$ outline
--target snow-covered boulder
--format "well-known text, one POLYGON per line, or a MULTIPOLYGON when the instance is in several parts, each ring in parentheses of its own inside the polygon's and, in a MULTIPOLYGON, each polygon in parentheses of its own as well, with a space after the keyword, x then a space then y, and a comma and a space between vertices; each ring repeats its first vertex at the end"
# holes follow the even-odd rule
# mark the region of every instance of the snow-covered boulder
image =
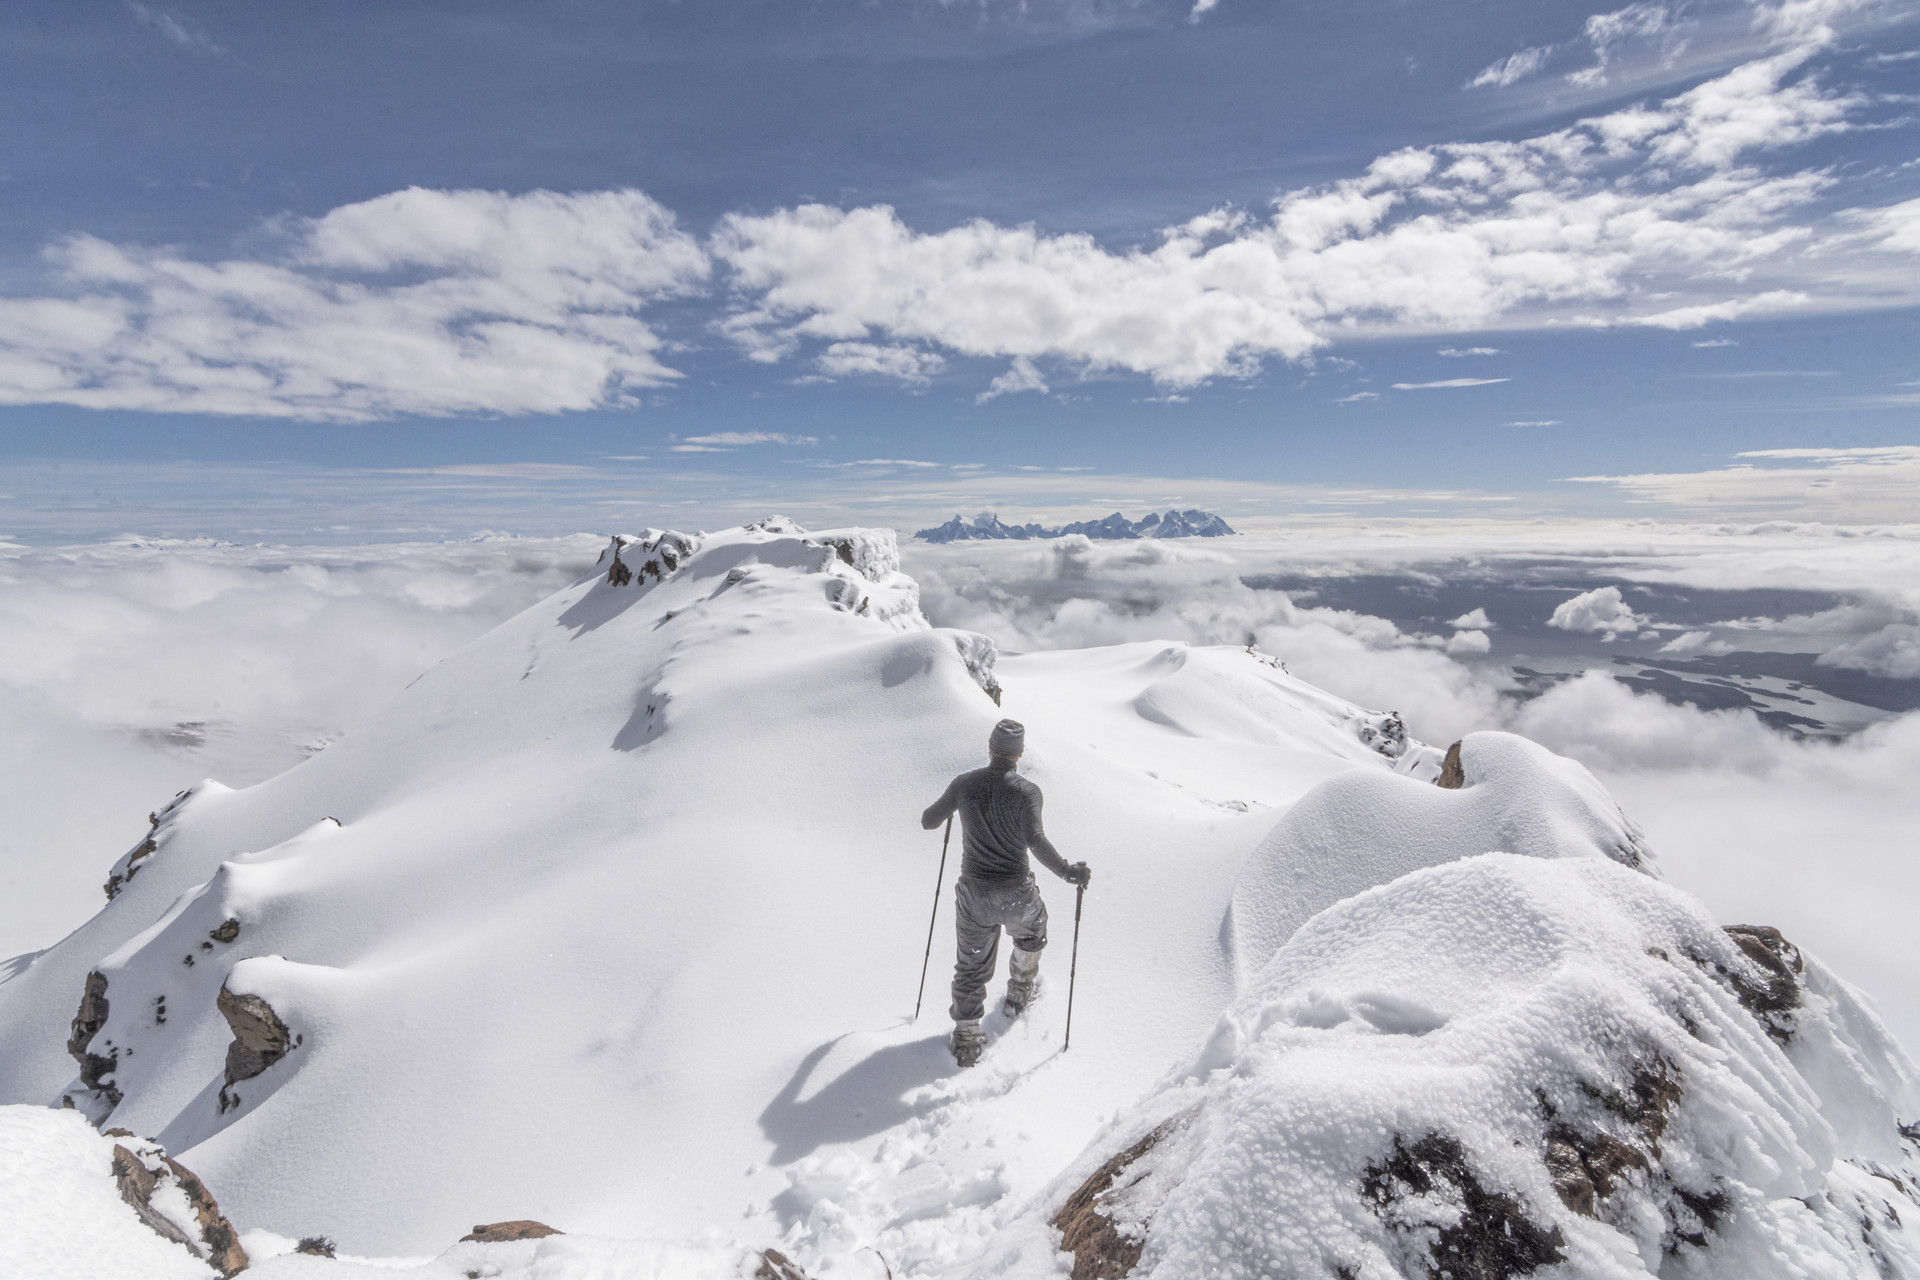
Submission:
POLYGON ((1588 770, 1523 738, 1504 732, 1471 733, 1448 754, 1464 775, 1464 786, 1432 786, 1398 773, 1353 770, 1325 780, 1290 809, 1248 860, 1234 893, 1230 930, 1237 967, 1243 978, 1257 972, 1306 919, 1341 900, 1419 869, 1490 851, 1503 851, 1539 857, 1600 857, 1650 871, 1653 857, 1641 833, 1588 770))
POLYGON ((1286 1276, 1397 1277, 1581 1276, 1920 1277, 1920 1142, 1911 1122, 1920 1110, 1912 1068, 1868 1009, 1817 962, 1774 945, 1772 966, 1754 959, 1752 938, 1721 929, 1692 898, 1605 857, 1546 858, 1490 852, 1415 871, 1325 909, 1300 928, 1227 1011, 1198 1058, 1120 1118, 995 1246, 973 1276, 1053 1276, 1058 1241, 1109 1262, 1084 1273, 1152 1280, 1286 1276))

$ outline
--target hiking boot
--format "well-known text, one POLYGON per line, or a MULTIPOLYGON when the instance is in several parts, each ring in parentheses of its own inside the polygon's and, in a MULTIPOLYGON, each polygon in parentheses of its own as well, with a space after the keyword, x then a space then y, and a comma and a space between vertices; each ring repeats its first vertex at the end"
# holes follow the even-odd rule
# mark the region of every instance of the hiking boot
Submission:
POLYGON ((985 1045, 985 1038, 978 1019, 956 1021, 950 1041, 950 1048, 958 1067, 967 1068, 976 1064, 985 1045))
POLYGON ((1039 970, 1040 952, 1023 950, 1016 946, 1011 950, 1008 985, 1003 1002, 1004 1011, 1011 1017, 1016 1017, 1026 1009, 1039 989, 1039 970))

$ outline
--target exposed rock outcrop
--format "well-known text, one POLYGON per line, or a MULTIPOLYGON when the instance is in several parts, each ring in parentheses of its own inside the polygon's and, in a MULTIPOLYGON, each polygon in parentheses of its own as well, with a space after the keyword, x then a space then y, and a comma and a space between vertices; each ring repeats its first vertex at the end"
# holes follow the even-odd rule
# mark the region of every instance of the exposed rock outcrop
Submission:
POLYGON ((255 995, 233 993, 223 985, 217 997, 217 1006, 235 1036, 227 1051, 220 1100, 222 1113, 238 1103, 239 1099, 228 1091, 238 1082, 256 1077, 282 1058, 294 1045, 295 1041, 285 1024, 265 1000, 255 995))
POLYGON ((696 541, 678 533, 662 532, 650 539, 636 541, 621 535, 614 535, 597 563, 608 563, 606 579, 611 586, 625 586, 637 579, 643 587, 650 576, 657 581, 678 568, 695 551, 696 541), (623 558, 623 552, 636 547, 641 560, 637 567, 628 565, 623 558))
POLYGON ((753 1274, 753 1280, 808 1280, 804 1272, 781 1252, 775 1249, 769 1248, 761 1251, 758 1264, 753 1274))
POLYGON ((168 819, 194 791, 190 788, 177 793, 170 802, 159 810, 149 814, 150 829, 146 836, 114 864, 102 888, 107 898, 111 902, 158 851, 160 846, 161 829, 168 819))
POLYGON ((228 1277, 246 1269, 250 1261, 231 1224, 220 1211, 217 1203, 198 1176, 165 1154, 155 1143, 138 1143, 133 1147, 117 1143, 113 1149, 112 1168, 121 1197, 133 1209, 143 1223, 164 1238, 180 1244, 228 1277), (166 1187, 178 1187, 192 1215, 189 1221, 179 1221, 153 1204, 154 1193, 166 1187))
POLYGON ((1070 1280, 1122 1280, 1138 1262, 1146 1242, 1146 1221, 1140 1206, 1121 1207, 1120 1199, 1151 1172, 1141 1162, 1193 1119, 1193 1110, 1165 1121, 1103 1164, 1068 1198, 1051 1222, 1062 1234, 1060 1249, 1074 1256, 1070 1280))
POLYGON ((114 1071, 119 1053, 110 1047, 105 1054, 94 1052, 91 1044, 108 1020, 110 1005, 107 997, 108 979, 96 970, 88 974, 80 1005, 72 1022, 67 1048, 80 1067, 80 1079, 83 1086, 106 1104, 106 1111, 110 1111, 123 1099, 120 1091, 104 1079, 114 1071))
POLYGON ((476 1224, 469 1234, 461 1238, 461 1242, 494 1243, 541 1238, 565 1233, 535 1220, 512 1220, 489 1224, 476 1224))
POLYGON ((1714 964, 1712 969, 1729 984, 1740 1004, 1758 1019, 1770 1037, 1783 1046, 1790 1042, 1795 1029, 1793 1014, 1802 1002, 1800 975, 1805 971, 1801 954, 1775 927, 1760 925, 1731 925, 1724 928, 1752 968, 1745 969, 1714 964))
POLYGON ((1436 786, 1447 789, 1462 789, 1465 785, 1465 777, 1462 762, 1462 741, 1456 741, 1448 748, 1442 763, 1441 772, 1435 783, 1436 786))
POLYGON ((1429 1133, 1410 1143, 1396 1134, 1390 1154, 1365 1169, 1360 1193, 1404 1249, 1403 1274, 1441 1280, 1504 1280, 1565 1260, 1565 1237, 1558 1227, 1541 1225, 1516 1196, 1487 1186, 1469 1164, 1463 1144, 1447 1134, 1429 1133))

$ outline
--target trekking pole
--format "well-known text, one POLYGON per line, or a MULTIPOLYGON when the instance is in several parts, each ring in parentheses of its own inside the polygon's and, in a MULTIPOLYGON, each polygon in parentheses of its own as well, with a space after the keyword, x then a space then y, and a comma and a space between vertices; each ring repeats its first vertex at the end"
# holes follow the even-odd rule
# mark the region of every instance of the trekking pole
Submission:
POLYGON ((930 916, 929 933, 913 1021, 916 1021, 924 998, 924 984, 928 969, 942 882, 944 878, 944 864, 946 859, 953 818, 950 813, 943 838, 941 858, 933 901, 933 910, 930 916))
POLYGON ((1085 884, 1076 887, 1076 905, 1069 984, 1069 996, 1066 1019, 1066 1028, 1062 1048, 1063 1054, 1070 1046, 1071 1020, 1075 978, 1077 974, 1077 948, 1085 884))

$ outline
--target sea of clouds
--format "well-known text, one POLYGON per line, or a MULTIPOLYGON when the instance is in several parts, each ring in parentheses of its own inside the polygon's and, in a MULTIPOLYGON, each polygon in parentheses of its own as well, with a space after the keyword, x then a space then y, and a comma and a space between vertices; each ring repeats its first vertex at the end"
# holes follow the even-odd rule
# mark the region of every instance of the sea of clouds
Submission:
MULTIPOLYGON (((912 544, 902 549, 935 623, 987 632, 1007 651, 1152 639, 1256 645, 1311 681, 1374 708, 1400 711, 1415 736, 1441 745, 1478 728, 1514 729, 1591 766, 1646 830, 1668 878, 1702 897, 1725 921, 1774 924, 1864 988, 1908 1043, 1920 1044, 1920 971, 1906 915, 1920 888, 1911 832, 1919 828, 1920 712, 1866 708, 1832 733, 1782 733, 1749 708, 1700 710, 1621 682, 1614 652, 1680 655, 1754 649, 1811 652, 1884 680, 1913 679, 1920 624, 1920 531, 1626 526, 1599 528, 1441 525, 1418 531, 1331 527, 1207 542, 912 544), (1356 582, 1408 582, 1454 593, 1430 625, 1325 602, 1356 582), (1763 588, 1800 611, 1711 619, 1716 599, 1750 605, 1763 588), (1540 599, 1534 632, 1512 625, 1515 583, 1540 599), (1526 684, 1511 673, 1517 656, 1555 668, 1552 682, 1526 684), (1321 590, 1254 586, 1279 574, 1317 579, 1321 590), (1541 637, 1565 637, 1543 662, 1528 647, 1541 637), (1584 575, 1616 584, 1575 590, 1584 575), (1462 607, 1482 585, 1487 607, 1462 607)), ((0 957, 49 945, 97 909, 105 867, 144 833, 147 813, 202 776, 245 786, 293 765, 356 725, 444 655, 590 569, 604 539, 582 536, 302 548, 130 539, 74 547, 0 547, 0 813, 0 957)))

